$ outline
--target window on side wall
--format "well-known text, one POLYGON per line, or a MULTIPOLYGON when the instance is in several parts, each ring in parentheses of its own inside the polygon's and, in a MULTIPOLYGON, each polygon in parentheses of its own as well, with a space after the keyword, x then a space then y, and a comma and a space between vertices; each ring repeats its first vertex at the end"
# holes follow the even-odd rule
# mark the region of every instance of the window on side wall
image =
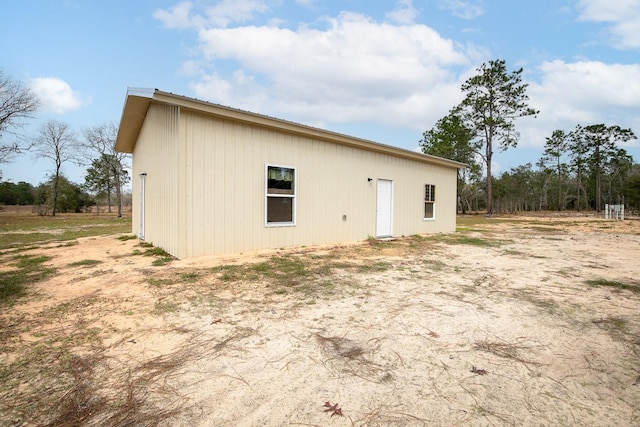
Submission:
POLYGON ((435 219, 435 185, 426 184, 424 188, 425 189, 424 194, 424 205, 423 220, 431 220, 435 219))
POLYGON ((266 165, 266 186, 265 217, 267 226, 272 226, 295 225, 296 199, 296 173, 295 168, 289 167, 270 165, 266 165))

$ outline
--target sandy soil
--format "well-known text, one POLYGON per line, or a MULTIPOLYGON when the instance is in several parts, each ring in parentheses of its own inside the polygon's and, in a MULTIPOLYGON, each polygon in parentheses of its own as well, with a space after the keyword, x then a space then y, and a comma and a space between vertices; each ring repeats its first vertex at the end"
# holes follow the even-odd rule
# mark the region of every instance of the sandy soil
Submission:
MULTIPOLYGON (((348 426, 352 425, 445 426, 556 426, 561 425, 640 426, 640 291, 640 221, 597 221, 578 218, 520 218, 508 223, 498 221, 463 231, 455 236, 411 237, 387 243, 281 251, 232 257, 179 260, 154 268, 149 257, 134 255, 138 241, 120 241, 112 237, 82 239, 74 247, 51 247, 45 250, 59 274, 37 285, 26 302, 1 315, 3 328, 22 323, 23 331, 6 337, 16 345, 0 359, 5 366, 15 361, 22 347, 32 347, 57 334, 72 336, 76 330, 94 331, 95 344, 79 346, 74 352, 83 357, 99 354, 88 377, 76 376, 67 391, 50 388, 60 395, 51 411, 60 411, 64 401, 83 385, 86 393, 138 396, 134 425, 216 426, 348 426), (276 256, 300 260, 318 268, 286 282, 252 268, 276 256), (588 285, 585 281, 600 279, 622 283, 630 289, 588 285), (83 260, 105 261, 92 266, 69 266, 83 260)), ((0 415, 0 424, 36 425, 46 414, 20 419, 15 413, 0 415)), ((102 425, 110 412, 84 419, 88 425, 102 425)), ((38 378, 25 378, 20 387, 32 387, 38 378)), ((111 425, 127 425, 122 419, 111 418, 111 425)))

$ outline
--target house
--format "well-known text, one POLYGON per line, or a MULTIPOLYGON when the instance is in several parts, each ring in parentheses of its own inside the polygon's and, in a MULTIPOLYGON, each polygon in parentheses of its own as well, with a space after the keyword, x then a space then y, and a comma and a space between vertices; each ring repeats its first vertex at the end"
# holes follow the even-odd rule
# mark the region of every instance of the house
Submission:
POLYGON ((156 90, 128 89, 116 143, 116 151, 133 154, 133 233, 179 258, 238 253, 263 249, 363 241, 371 237, 383 237, 455 231, 456 222, 456 185, 457 169, 466 166, 460 163, 291 122, 156 90))

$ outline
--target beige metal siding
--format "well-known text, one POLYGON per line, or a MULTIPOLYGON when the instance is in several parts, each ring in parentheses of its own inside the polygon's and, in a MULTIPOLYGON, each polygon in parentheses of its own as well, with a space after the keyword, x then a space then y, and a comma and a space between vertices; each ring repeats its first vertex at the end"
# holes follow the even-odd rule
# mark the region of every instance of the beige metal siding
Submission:
MULTIPOLYGON (((145 240, 180 257, 178 228, 179 220, 179 186, 178 173, 179 147, 177 135, 179 111, 178 107, 159 104, 152 104, 149 108, 138 139, 133 155, 133 171, 132 186, 133 206, 140 208, 140 174, 146 173, 145 196, 145 240)), ((138 234, 140 227, 140 209, 135 209, 132 221, 133 234, 138 234)))
POLYGON ((171 194, 166 203, 147 204, 148 236, 152 236, 149 222, 159 220, 152 231, 171 235, 162 244, 164 248, 181 257, 241 252, 262 249, 364 240, 376 233, 376 180, 380 178, 393 180, 393 234, 397 236, 419 233, 449 232, 455 230, 456 169, 449 168, 271 130, 184 110, 180 114, 179 135, 183 146, 178 153, 173 139, 175 128, 151 130, 151 122, 161 125, 157 118, 169 116, 166 107, 160 115, 158 106, 149 110, 155 115, 146 119, 134 156, 134 175, 148 168, 147 190, 151 192, 151 170, 159 174, 155 162, 164 169, 161 181, 165 192, 171 194), (265 164, 289 166, 296 168, 296 226, 265 227, 265 164), (423 221, 424 184, 436 185, 436 221, 423 221), (179 200, 176 188, 184 190, 184 198, 179 200), (157 214, 154 209, 169 209, 170 213, 157 214), (170 170, 180 165, 178 176, 170 170), (179 235, 168 231, 180 229, 179 235), (159 144, 164 145, 163 149, 153 147, 159 144))

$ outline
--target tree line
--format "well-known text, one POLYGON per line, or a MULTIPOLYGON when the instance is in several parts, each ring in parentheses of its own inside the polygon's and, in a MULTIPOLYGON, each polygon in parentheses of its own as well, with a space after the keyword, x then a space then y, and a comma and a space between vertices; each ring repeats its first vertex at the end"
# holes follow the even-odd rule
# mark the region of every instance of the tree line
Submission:
POLYGON ((478 74, 468 79, 461 88, 465 96, 462 102, 454 107, 429 130, 424 132, 420 144, 424 153, 452 159, 469 165, 458 173, 458 207, 461 212, 486 210, 487 213, 541 210, 593 209, 600 213, 604 204, 623 204, 629 209, 640 210, 640 165, 634 164, 632 158, 620 145, 637 138, 632 130, 615 125, 595 124, 585 125, 579 124, 572 130, 556 130, 546 138, 543 155, 535 164, 529 163, 513 168, 497 177, 493 176, 491 166, 495 148, 503 151, 517 146, 519 135, 515 128, 515 120, 521 117, 538 115, 538 111, 528 105, 527 84, 521 82, 522 68, 509 73, 504 60, 492 60, 477 69, 478 74))
POLYGON ((81 137, 66 123, 55 120, 48 121, 41 126, 35 138, 25 138, 20 131, 39 109, 40 105, 36 95, 28 88, 7 76, 0 70, 0 163, 5 163, 13 160, 17 156, 29 153, 38 158, 50 160, 54 168, 46 181, 35 188, 24 182, 14 184, 2 181, 0 173, 0 204, 25 204, 27 200, 39 206, 39 213, 55 216, 57 212, 79 212, 102 201, 106 204, 110 213, 112 206, 117 206, 118 217, 122 216, 123 199, 122 188, 129 180, 127 169, 129 158, 126 154, 115 152, 115 143, 117 136, 117 126, 112 123, 106 123, 82 130, 81 137), (75 184, 69 181, 62 173, 63 164, 71 162, 86 167, 85 183, 75 184))
MULTIPOLYGON (((539 111, 529 106, 526 84, 522 82, 522 68, 508 73, 505 61, 497 59, 481 65, 477 70, 478 74, 468 79, 460 88, 465 96, 461 103, 454 107, 429 130, 424 132, 420 144, 424 153, 452 159, 469 165, 458 176, 458 198, 460 212, 485 210, 490 216, 496 211, 591 209, 601 212, 603 203, 626 205, 630 209, 640 210, 640 168, 620 145, 636 138, 632 130, 615 125, 595 124, 579 124, 572 130, 556 130, 545 140, 544 155, 534 164, 528 163, 493 177, 492 161, 495 149, 503 151, 517 146, 520 137, 514 125, 518 118, 537 115, 539 111)), ((130 157, 115 151, 117 128, 112 122, 82 130, 82 138, 65 123, 51 120, 41 126, 35 138, 24 138, 19 131, 40 107, 37 97, 26 87, 6 76, 0 71, 0 164, 12 160, 15 156, 30 152, 37 157, 50 160, 54 167, 46 182, 37 187, 43 213, 54 215, 63 208, 60 196, 73 185, 62 175, 62 166, 69 161, 87 167, 85 181, 77 188, 89 195, 89 200, 103 200, 110 210, 113 203, 121 217, 123 201, 122 188, 130 179, 126 171, 130 157)), ((25 200, 23 182, 12 188, 9 184, 2 187, 7 195, 0 203, 10 200, 25 200)), ((65 201, 73 198, 65 194, 65 201)), ((79 205, 73 210, 86 208, 79 205)))
MULTIPOLYGON (((16 184, 11 182, 0 182, 0 205, 33 205, 37 208, 37 212, 42 215, 50 215, 53 207, 51 203, 51 189, 53 186, 52 177, 49 180, 34 187, 32 184, 21 181, 16 184)), ((58 180, 58 195, 56 205, 56 212, 63 213, 77 213, 84 212, 91 207, 96 205, 96 198, 91 194, 81 185, 73 183, 63 176, 60 176, 58 180)))

